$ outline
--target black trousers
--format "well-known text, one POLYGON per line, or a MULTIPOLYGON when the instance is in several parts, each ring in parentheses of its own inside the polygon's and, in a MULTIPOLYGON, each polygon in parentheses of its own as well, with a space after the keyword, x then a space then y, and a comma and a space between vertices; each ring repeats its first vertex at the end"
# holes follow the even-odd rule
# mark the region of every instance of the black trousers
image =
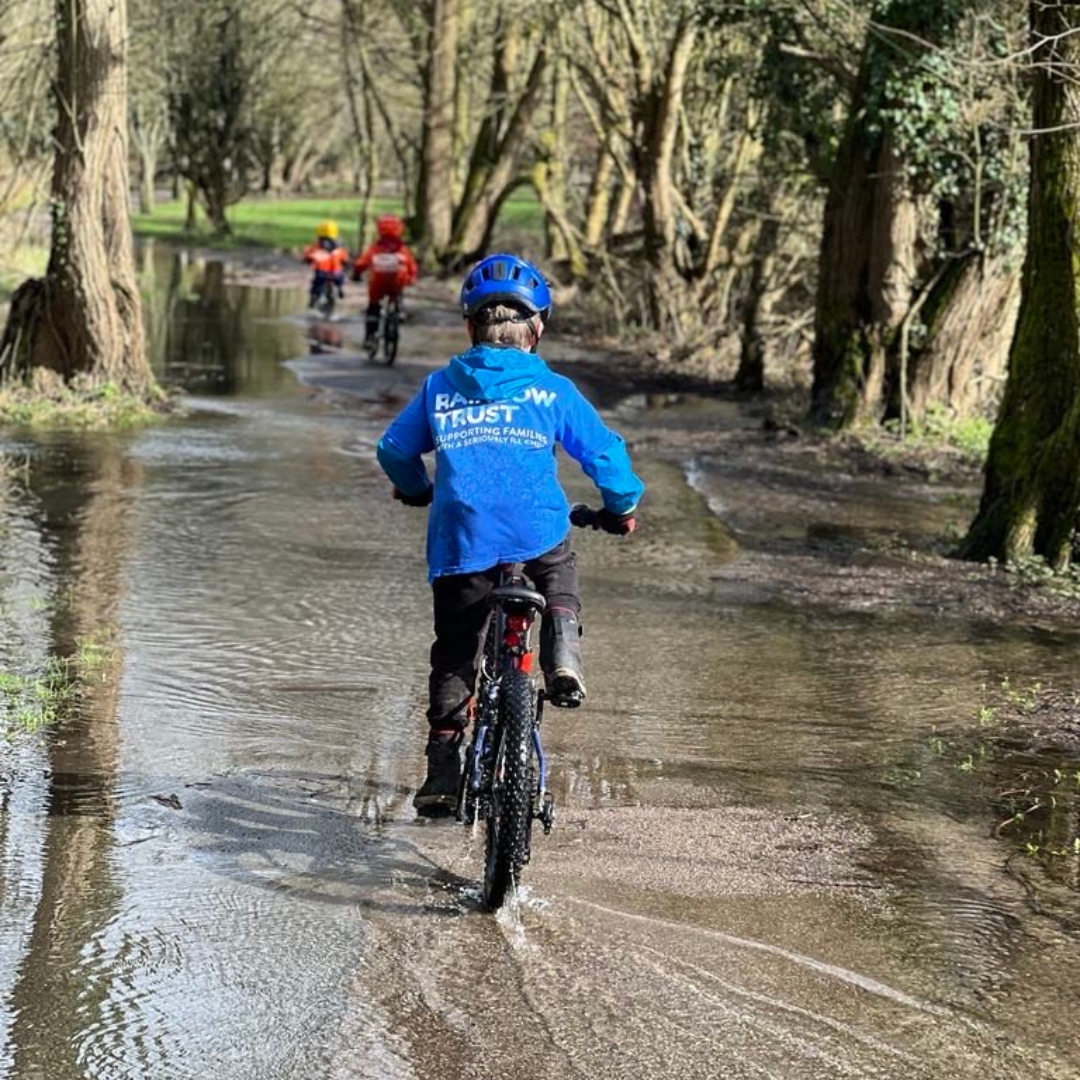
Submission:
MULTIPOLYGON (((487 571, 436 578, 432 583, 435 639, 431 649, 428 720, 433 730, 464 730, 468 722, 468 703, 474 694, 479 662, 490 612, 488 599, 499 578, 498 566, 487 571)), ((581 607, 576 560, 568 535, 560 544, 546 553, 523 564, 525 575, 546 599, 548 611, 562 609, 579 617, 581 607)))

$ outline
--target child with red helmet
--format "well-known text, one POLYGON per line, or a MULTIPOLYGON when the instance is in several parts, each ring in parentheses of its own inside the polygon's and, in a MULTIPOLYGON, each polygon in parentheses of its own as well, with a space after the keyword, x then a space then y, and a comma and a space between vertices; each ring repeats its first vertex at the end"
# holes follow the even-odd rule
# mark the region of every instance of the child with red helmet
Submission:
POLYGON ((385 213, 376 219, 377 239, 357 257, 352 268, 352 280, 360 280, 367 272, 369 301, 365 319, 365 345, 372 343, 378 331, 382 299, 394 295, 400 295, 404 288, 414 283, 418 274, 418 266, 415 257, 404 241, 405 224, 399 216, 385 213))

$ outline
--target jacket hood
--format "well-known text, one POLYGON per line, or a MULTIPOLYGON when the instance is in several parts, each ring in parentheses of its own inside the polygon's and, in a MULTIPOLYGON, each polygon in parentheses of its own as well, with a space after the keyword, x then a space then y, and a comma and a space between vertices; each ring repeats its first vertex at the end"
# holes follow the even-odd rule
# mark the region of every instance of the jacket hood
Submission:
POLYGON ((511 346, 480 344, 452 358, 446 371, 447 377, 454 389, 468 398, 486 402, 512 398, 534 385, 547 370, 546 364, 537 354, 524 351, 511 346))

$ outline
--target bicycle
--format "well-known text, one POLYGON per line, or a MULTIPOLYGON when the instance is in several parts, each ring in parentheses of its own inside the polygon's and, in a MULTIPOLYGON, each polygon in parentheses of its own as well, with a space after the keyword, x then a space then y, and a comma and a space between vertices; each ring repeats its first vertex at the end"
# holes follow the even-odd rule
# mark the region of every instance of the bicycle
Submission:
POLYGON ((317 313, 328 320, 332 317, 337 301, 337 286, 331 278, 327 277, 319 285, 316 293, 314 306, 317 313))
POLYGON ((396 358, 398 347, 401 312, 400 306, 401 300, 400 294, 393 293, 386 297, 385 304, 380 305, 379 323, 373 336, 364 343, 370 360, 374 361, 377 355, 381 338, 384 359, 387 366, 392 366, 396 358))
MULTIPOLYGON (((456 815, 459 822, 471 826, 482 820, 486 831, 482 900, 489 909, 499 909, 531 857, 532 824, 539 820, 546 836, 551 832, 555 817, 555 801, 547 786, 548 769, 540 734, 546 692, 534 682, 533 627, 547 606, 544 596, 527 585, 519 564, 504 564, 490 598, 492 610, 479 669, 472 726, 472 737, 466 751, 456 815)), ((578 503, 571 512, 571 522, 578 527, 603 528, 601 512, 578 503)))

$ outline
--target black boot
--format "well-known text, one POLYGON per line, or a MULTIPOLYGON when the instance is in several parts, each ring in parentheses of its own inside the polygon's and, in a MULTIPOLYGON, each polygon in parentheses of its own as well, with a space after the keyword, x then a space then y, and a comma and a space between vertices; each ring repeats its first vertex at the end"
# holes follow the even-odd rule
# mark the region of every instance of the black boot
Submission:
POLYGON ((375 304, 369 304, 365 314, 365 327, 364 348, 370 351, 378 348, 378 333, 381 309, 381 305, 375 304))
POLYGON ((583 674, 581 643, 582 628, 574 611, 562 608, 553 608, 546 611, 541 622, 540 645, 540 660, 546 683, 546 697, 553 705, 570 708, 580 706, 586 695, 583 674))
POLYGON ((425 781, 414 797, 413 804, 419 816, 427 817, 442 817, 454 815, 458 799, 461 769, 460 756, 460 745, 463 737, 459 731, 431 732, 425 752, 427 759, 427 773, 425 781))

